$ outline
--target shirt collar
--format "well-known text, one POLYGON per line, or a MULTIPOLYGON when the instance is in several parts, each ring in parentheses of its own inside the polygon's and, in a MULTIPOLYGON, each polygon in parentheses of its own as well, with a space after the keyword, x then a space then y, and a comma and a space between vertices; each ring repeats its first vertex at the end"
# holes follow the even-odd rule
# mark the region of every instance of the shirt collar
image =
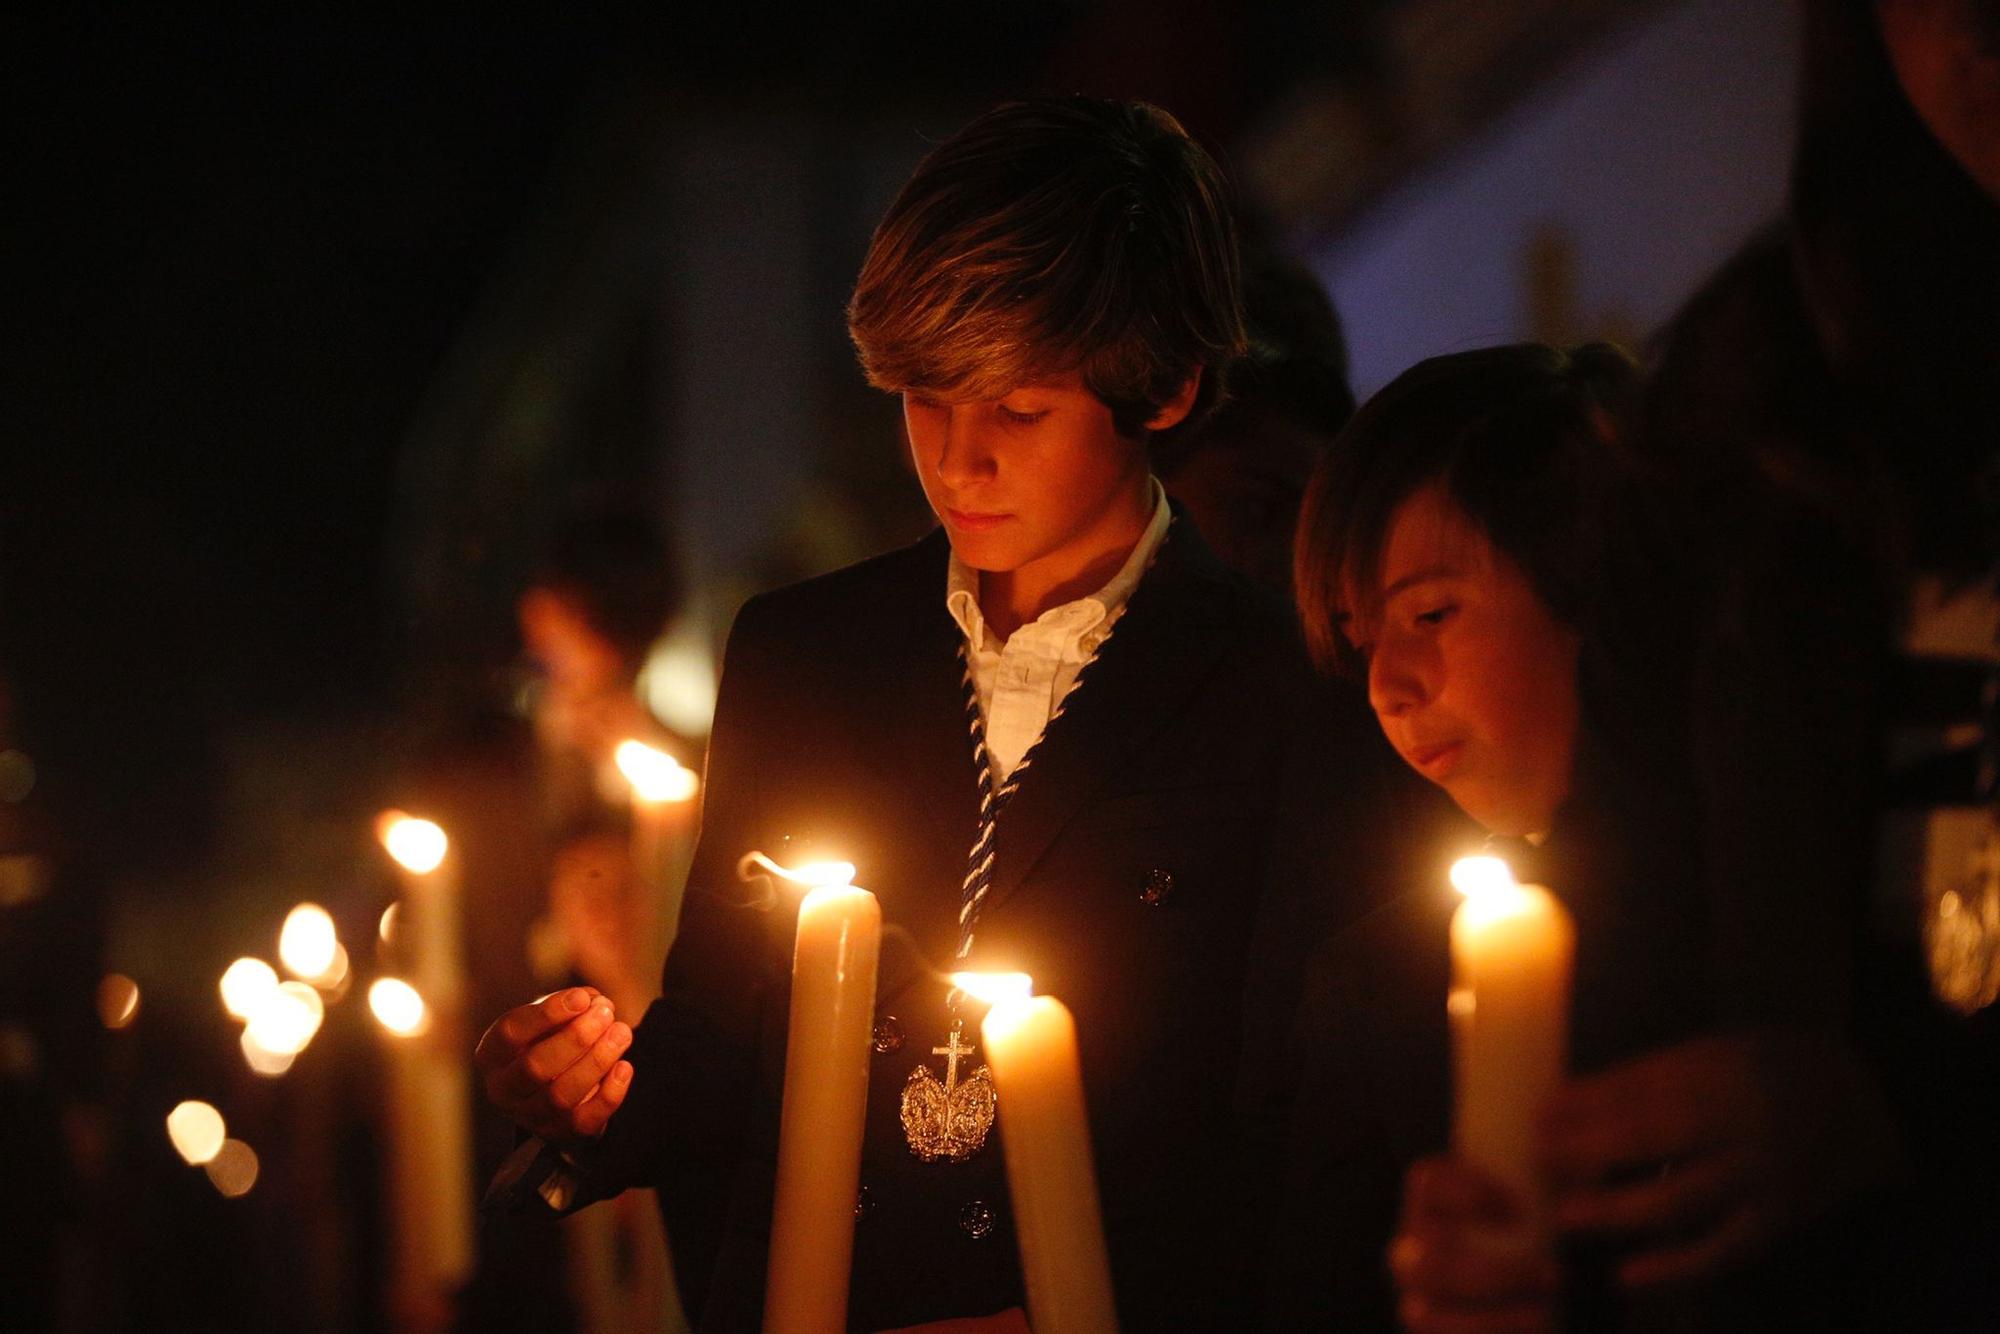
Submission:
MULTIPOLYGON (((1157 478, 1149 478, 1154 501, 1152 513, 1144 533, 1117 572, 1096 592, 1046 610, 1033 624, 1067 623, 1080 638, 1101 627, 1109 619, 1124 608, 1163 543, 1173 516, 1164 489, 1157 478)), ((984 647, 988 627, 978 602, 979 573, 964 564, 954 552, 948 559, 946 607, 975 651, 984 647)))

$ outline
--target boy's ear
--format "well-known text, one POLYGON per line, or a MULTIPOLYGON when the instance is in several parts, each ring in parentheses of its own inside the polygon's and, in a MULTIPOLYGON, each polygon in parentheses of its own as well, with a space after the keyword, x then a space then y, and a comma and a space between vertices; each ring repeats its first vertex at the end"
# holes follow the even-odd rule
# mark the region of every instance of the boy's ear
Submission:
POLYGON ((1191 410, 1200 387, 1205 368, 1197 364, 1173 395, 1145 425, 1149 431, 1162 431, 1177 425, 1185 419, 1191 410))

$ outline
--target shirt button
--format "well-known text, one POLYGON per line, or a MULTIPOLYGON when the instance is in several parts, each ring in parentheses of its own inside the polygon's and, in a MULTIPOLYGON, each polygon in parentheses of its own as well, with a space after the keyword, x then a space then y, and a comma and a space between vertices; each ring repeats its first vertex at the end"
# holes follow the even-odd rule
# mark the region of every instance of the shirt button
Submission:
POLYGON ((1171 872, 1160 869, 1155 869, 1148 872, 1139 895, 1140 901, 1150 907, 1162 907, 1169 901, 1175 889, 1175 878, 1171 872))
POLYGON ((974 1240, 983 1240, 992 1234, 996 1226, 996 1216, 991 1206, 982 1200, 975 1199, 968 1202, 961 1208, 958 1221, 961 1230, 974 1240))

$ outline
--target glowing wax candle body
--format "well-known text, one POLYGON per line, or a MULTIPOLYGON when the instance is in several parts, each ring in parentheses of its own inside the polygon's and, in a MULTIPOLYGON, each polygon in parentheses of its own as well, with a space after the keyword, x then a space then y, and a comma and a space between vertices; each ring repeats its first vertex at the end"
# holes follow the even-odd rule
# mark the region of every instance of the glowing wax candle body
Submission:
POLYGON ((994 1005, 981 1025, 986 1059, 991 1069, 1003 1124, 1003 1149, 1019 1243, 1031 1325, 1036 1334, 1102 1334, 1117 1327, 1072 1015, 1059 1001, 1047 996, 1004 1000, 994 1005))
POLYGON ((872 893, 834 884, 808 892, 801 905, 796 935, 776 1188, 763 1328, 769 1334, 811 1334, 844 1329, 864 1124, 880 937, 880 907, 872 893))
POLYGON ((396 1208, 396 1283, 408 1292, 453 1292, 472 1276, 476 1200, 472 1182, 471 1107, 469 1045, 463 1033, 464 971, 459 939, 458 868, 448 854, 429 871, 400 868, 403 894, 398 924, 406 934, 411 979, 429 1012, 428 1030, 412 1037, 389 1037, 392 1138, 392 1195, 396 1208))
POLYGON ((1544 1192, 1536 1162, 1536 1120, 1563 1077, 1566 1064, 1574 930, 1567 910, 1542 886, 1506 884, 1482 888, 1461 904, 1450 923, 1454 990, 1450 998, 1457 1088, 1453 1136, 1455 1152, 1518 1190, 1534 1214, 1540 1213, 1544 1192))

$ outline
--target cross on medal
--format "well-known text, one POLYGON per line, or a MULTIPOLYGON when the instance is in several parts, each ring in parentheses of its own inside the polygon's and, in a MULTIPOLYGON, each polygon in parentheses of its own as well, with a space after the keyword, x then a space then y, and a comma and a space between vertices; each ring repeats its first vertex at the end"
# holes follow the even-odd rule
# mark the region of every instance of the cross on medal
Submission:
POLYGON ((959 1056, 971 1055, 977 1048, 971 1044, 960 1045, 963 1023, 962 1019, 954 1019, 947 1046, 931 1048, 932 1054, 947 1055, 947 1071, 944 1087, 947 1096, 956 1088, 959 1056))
POLYGON ((920 1063, 909 1073, 901 1099, 901 1119, 911 1153, 927 1162, 961 1162, 981 1150, 995 1119, 997 1099, 988 1068, 980 1065, 959 1082, 960 1058, 972 1056, 978 1048, 963 1041, 963 1019, 955 1018, 946 1044, 931 1049, 931 1054, 946 1056, 946 1078, 941 1084, 929 1067, 920 1063))

